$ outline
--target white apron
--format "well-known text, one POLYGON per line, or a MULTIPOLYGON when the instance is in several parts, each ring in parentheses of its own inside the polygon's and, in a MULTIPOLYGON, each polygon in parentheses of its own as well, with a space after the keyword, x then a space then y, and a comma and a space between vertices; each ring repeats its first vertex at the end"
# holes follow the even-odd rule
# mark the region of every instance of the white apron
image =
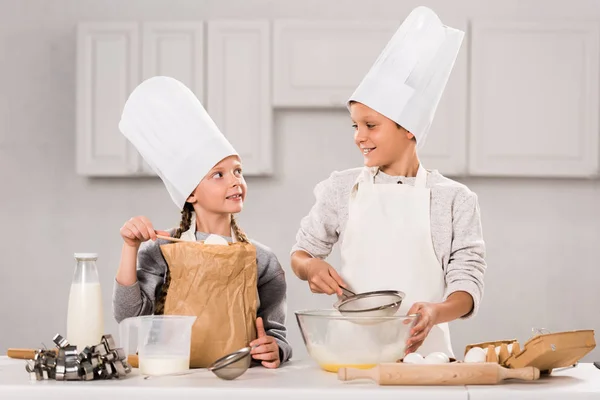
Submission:
MULTIPOLYGON (((376 290, 399 290, 406 294, 398 313, 405 314, 415 302, 442 302, 445 289, 445 275, 433 248, 430 225, 430 189, 426 188, 427 171, 419 165, 415 186, 400 184, 374 184, 374 179, 377 169, 365 168, 355 183, 349 199, 349 216, 341 249, 342 267, 339 273, 350 289, 358 293, 376 290)), ((435 351, 443 352, 450 357, 454 357, 447 322, 433 327, 421 347, 415 350, 424 356, 435 351)))

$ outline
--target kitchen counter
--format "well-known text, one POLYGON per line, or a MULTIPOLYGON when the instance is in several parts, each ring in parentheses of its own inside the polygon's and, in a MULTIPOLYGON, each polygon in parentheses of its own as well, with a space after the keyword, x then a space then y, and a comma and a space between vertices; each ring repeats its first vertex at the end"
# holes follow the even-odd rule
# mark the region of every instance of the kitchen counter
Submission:
POLYGON ((469 396, 469 400, 518 399, 529 399, 533 400, 546 399, 600 399, 600 369, 596 368, 592 363, 580 363, 575 368, 561 369, 554 371, 550 377, 543 377, 536 381, 524 383, 518 383, 515 381, 506 381, 503 385, 489 386, 467 386, 469 396))
POLYGON ((57 399, 65 400, 76 399, 107 399, 117 395, 142 397, 146 400, 175 398, 179 400, 190 399, 229 399, 242 398, 246 400, 272 398, 281 398, 285 400, 319 398, 352 400, 357 399, 396 399, 400 398, 421 399, 467 400, 488 399, 525 399, 542 398, 561 399, 600 398, 600 371, 591 364, 581 364, 575 368, 555 372, 552 377, 533 382, 509 382, 494 386, 424 386, 420 387, 404 386, 379 386, 369 381, 339 382, 335 374, 322 371, 311 361, 293 361, 276 370, 270 370, 260 367, 252 368, 235 381, 222 381, 208 371, 201 371, 190 375, 144 379, 136 369, 123 380, 80 382, 30 381, 22 360, 14 360, 0 356, 0 399, 25 399, 38 398, 46 400, 57 399))

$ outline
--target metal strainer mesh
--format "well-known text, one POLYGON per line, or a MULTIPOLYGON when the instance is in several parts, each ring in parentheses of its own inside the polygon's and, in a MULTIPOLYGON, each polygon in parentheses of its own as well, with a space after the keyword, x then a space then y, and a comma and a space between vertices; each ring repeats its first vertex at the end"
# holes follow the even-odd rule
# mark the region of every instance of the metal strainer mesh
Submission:
POLYGON ((363 316, 389 316, 393 315, 398 311, 405 296, 404 292, 394 291, 374 291, 347 297, 335 303, 334 308, 344 315, 363 316))

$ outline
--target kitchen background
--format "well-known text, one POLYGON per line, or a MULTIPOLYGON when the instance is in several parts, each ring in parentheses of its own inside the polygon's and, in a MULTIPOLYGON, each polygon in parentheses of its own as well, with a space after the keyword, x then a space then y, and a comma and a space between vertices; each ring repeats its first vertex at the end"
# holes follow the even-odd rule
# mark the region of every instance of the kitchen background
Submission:
MULTIPOLYGON (((400 23, 417 4, 431 6, 447 24, 468 31, 422 158, 427 168, 437 169, 468 185, 479 196, 487 254, 486 290, 478 318, 452 323, 454 351, 461 356, 466 343, 515 337, 524 342, 536 327, 550 330, 599 329, 600 277, 598 258, 600 239, 600 182, 597 178, 600 96, 600 2, 593 0, 412 1, 364 0, 205 0, 0 0, 0 266, 0 352, 10 347, 35 347, 66 331, 67 300, 74 266, 73 252, 98 252, 107 332, 118 333, 112 314, 111 296, 121 248, 120 227, 130 216, 146 215, 161 229, 177 225, 180 216, 159 179, 150 175, 117 131, 118 116, 128 92, 143 78, 156 74, 177 75, 195 90, 219 125, 245 156, 249 196, 239 222, 251 237, 273 248, 287 274, 289 336, 298 359, 306 355, 293 312, 299 309, 332 306, 333 298, 311 294, 307 284, 294 277, 288 258, 300 220, 313 204, 313 186, 333 171, 361 165, 362 158, 353 145, 351 124, 343 104, 400 23)), ((599 359, 599 349, 585 359, 599 359)), ((329 261, 338 266, 337 252, 329 261)))

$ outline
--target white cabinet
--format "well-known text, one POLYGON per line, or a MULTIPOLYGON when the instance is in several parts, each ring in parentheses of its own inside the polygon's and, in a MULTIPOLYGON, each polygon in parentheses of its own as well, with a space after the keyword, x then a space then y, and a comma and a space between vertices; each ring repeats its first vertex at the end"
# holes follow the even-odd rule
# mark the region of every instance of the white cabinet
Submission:
POLYGON ((243 157, 246 175, 263 175, 272 172, 272 122, 270 78, 270 30, 268 21, 223 21, 211 23, 208 42, 204 30, 204 23, 200 21, 188 22, 107 23, 103 22, 88 22, 78 24, 77 64, 77 173, 86 176, 140 176, 155 175, 119 130, 118 125, 124 104, 130 93, 141 81, 156 75, 170 76, 181 81, 196 94, 217 124, 243 157), (212 55, 206 68, 205 59, 208 51, 212 55), (209 88, 205 83, 208 75, 209 88))
POLYGON ((263 175, 272 173, 272 120, 270 61, 271 57, 270 34, 270 25, 268 21, 217 21, 208 23, 208 55, 207 59, 208 89, 207 110, 219 128, 239 153, 243 161, 244 175, 263 175))
MULTIPOLYGON (((345 108, 347 101, 400 25, 399 21, 340 22, 336 21, 293 21, 276 21, 274 25, 274 71, 273 106, 283 108, 345 108)), ((445 175, 463 175, 466 171, 466 128, 468 39, 465 38, 455 66, 437 110, 427 141, 420 153, 423 163, 429 169, 437 169, 445 175)), ((466 32, 467 19, 457 19, 446 23, 466 32)))
POLYGON ((138 27, 136 23, 86 23, 78 26, 77 51, 77 102, 76 169, 79 174, 90 176, 125 176, 137 172, 140 166, 140 160, 136 151, 119 131, 118 126, 122 109, 129 94, 139 81, 139 50, 138 27))
POLYGON ((373 21, 365 22, 281 20, 274 22, 273 93, 273 106, 286 108, 345 107, 347 100, 368 71, 399 25, 399 21, 373 21))
MULTIPOLYGON (((217 21, 208 22, 206 33, 203 22, 83 23, 78 26, 77 63, 77 172, 89 176, 132 176, 153 174, 117 128, 123 106, 129 94, 140 81, 155 75, 168 75, 180 80, 194 91, 224 134, 242 155, 246 175, 267 175, 273 172, 273 109, 345 109, 346 102, 399 26, 399 21, 322 21, 280 20, 270 21, 217 21)), ((475 17, 469 31, 466 15, 443 21, 467 33, 439 106, 426 143, 419 153, 425 166, 451 176, 589 177, 599 175, 599 162, 600 24, 595 22, 543 21, 485 21, 475 17)))
POLYGON ((471 175, 490 176, 579 177, 589 177, 598 174, 598 124, 600 76, 599 61, 599 42, 600 32, 598 23, 557 21, 537 22, 511 22, 474 20, 472 37, 469 171, 471 175))
POLYGON ((147 79, 157 75, 170 76, 180 81, 192 90, 203 104, 205 100, 204 91, 204 26, 202 22, 155 22, 143 24, 143 79, 147 79))

